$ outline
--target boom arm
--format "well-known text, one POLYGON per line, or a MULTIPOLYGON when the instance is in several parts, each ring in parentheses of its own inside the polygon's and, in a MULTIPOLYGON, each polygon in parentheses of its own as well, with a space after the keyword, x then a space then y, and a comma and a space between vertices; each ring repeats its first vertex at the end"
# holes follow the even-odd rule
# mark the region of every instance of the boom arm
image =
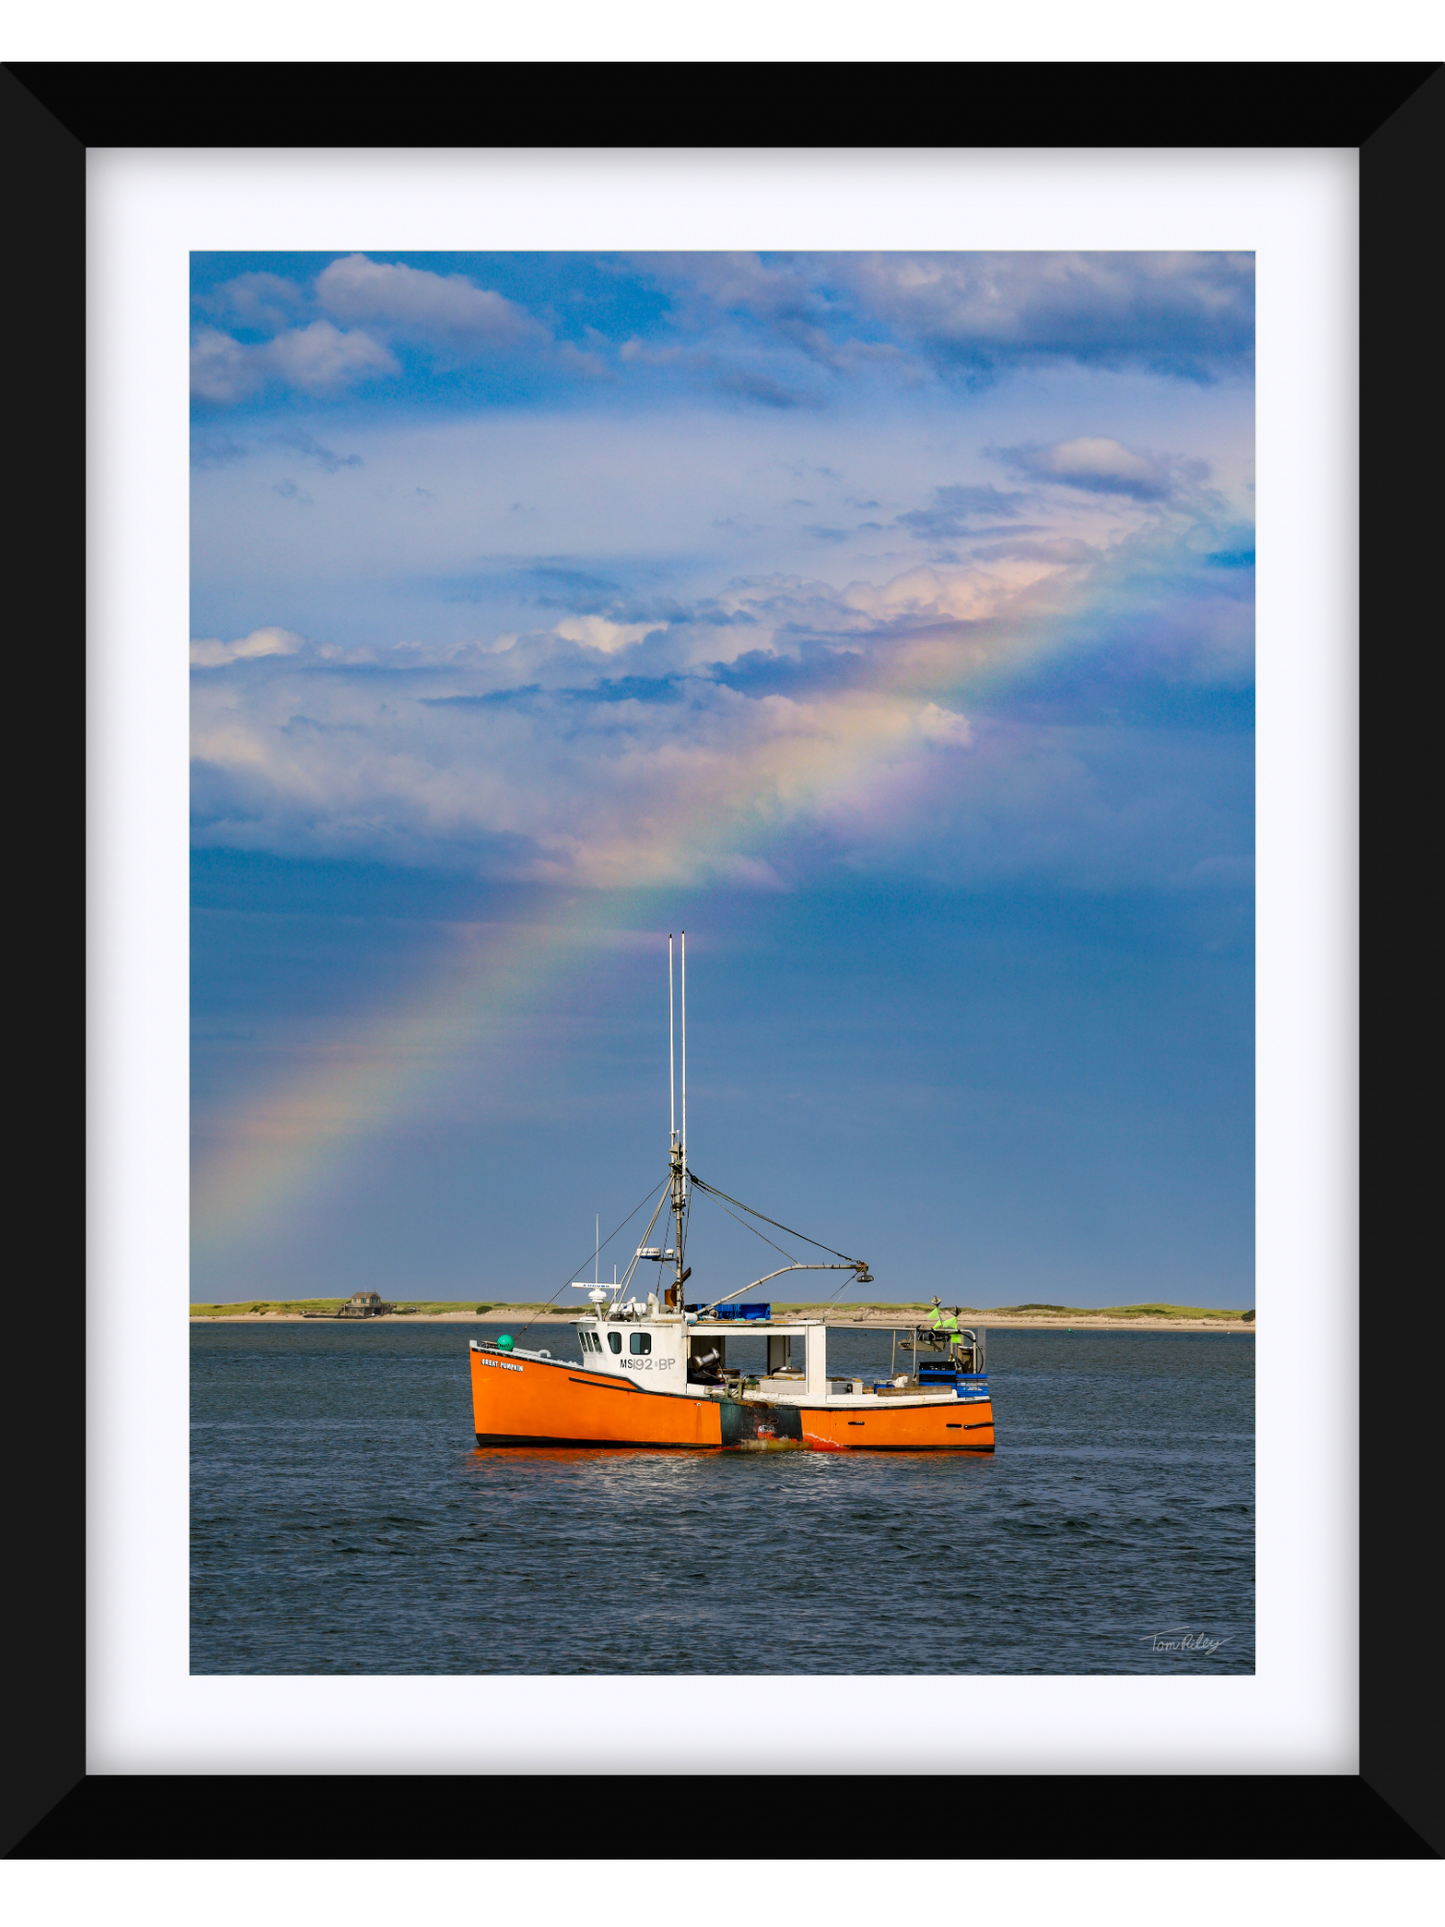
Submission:
POLYGON ((732 1299, 794 1269, 829 1269, 852 1270, 857 1274, 856 1283, 872 1283, 872 1274, 868 1272, 865 1261, 854 1261, 849 1263, 793 1263, 748 1284, 733 1293, 724 1296, 713 1302, 698 1315, 705 1316, 719 1305, 732 1299))

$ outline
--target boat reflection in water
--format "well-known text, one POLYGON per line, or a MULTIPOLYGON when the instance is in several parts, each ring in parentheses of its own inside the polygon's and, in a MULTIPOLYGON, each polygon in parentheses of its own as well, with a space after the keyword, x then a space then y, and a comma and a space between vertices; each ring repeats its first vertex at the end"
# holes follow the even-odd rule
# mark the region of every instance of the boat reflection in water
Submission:
MULTIPOLYGON (((587 1293, 590 1309, 574 1325, 581 1356, 568 1362, 506 1336, 469 1344, 475 1429, 478 1447, 870 1450, 991 1453, 996 1443, 982 1331, 907 1328, 912 1368, 875 1382, 830 1377, 823 1320, 774 1318, 768 1302, 737 1303, 747 1293, 797 1268, 848 1271, 859 1285, 873 1282, 866 1264, 793 1231, 697 1177, 687 1166, 686 1145, 685 935, 682 958, 681 1129, 674 1095, 668 1171, 645 1235, 620 1280, 573 1284, 587 1293), (693 1197, 699 1193, 829 1255, 825 1261, 794 1261, 717 1299, 685 1303, 686 1251, 693 1197), (728 1339, 742 1332, 766 1338, 766 1369, 748 1375, 728 1363, 728 1339), (648 1243, 666 1203, 674 1237, 671 1246, 648 1243), (658 1286, 637 1297, 634 1287, 639 1265, 656 1265, 658 1286)), ((669 1057, 673 1065, 673 944, 669 936, 669 1057)))

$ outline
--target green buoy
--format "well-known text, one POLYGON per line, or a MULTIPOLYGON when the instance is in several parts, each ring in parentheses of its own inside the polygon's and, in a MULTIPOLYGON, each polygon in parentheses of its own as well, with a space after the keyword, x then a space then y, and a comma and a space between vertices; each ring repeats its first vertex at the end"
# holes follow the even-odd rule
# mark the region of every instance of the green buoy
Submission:
POLYGON ((514 1339, 510 1334, 502 1333, 496 1341, 497 1348, 504 1351, 512 1351, 514 1347, 514 1339))

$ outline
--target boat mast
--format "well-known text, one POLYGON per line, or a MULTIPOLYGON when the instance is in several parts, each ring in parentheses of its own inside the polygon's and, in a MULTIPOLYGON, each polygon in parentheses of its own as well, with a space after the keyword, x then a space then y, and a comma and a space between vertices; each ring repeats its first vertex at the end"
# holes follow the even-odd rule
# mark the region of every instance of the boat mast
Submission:
POLYGON ((685 973, 685 929, 680 940, 681 1040, 681 1137, 678 1155, 675 1161, 673 1185, 676 1232, 674 1242, 676 1274, 674 1288, 675 1302, 680 1310, 683 1296, 685 1228, 684 1222, 687 1202, 686 1172, 687 1116, 686 1089, 686 996, 685 973))
POLYGON ((682 939, 683 1043, 683 1133, 678 1135, 676 1108, 675 1043, 676 1034, 673 1001, 673 936, 669 932, 669 1021, 671 1209, 674 1220, 674 1252, 675 1278, 665 1297, 669 1305, 680 1308, 682 1302, 683 1256, 683 1231, 686 1200, 685 1133, 685 932, 682 939))

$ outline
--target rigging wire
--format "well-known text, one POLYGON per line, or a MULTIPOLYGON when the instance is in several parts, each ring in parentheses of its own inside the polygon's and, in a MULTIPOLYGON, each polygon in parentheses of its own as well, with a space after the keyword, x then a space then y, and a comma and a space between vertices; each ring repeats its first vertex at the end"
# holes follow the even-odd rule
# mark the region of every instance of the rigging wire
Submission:
POLYGON ((817 1240, 786 1226, 712 1186, 689 1170, 688 1175, 695 1186, 716 1199, 723 1200, 785 1232, 785 1234, 799 1238, 817 1248, 829 1251, 833 1256, 842 1259, 849 1265, 858 1266, 861 1262, 817 1240))
MULTIPOLYGON (((600 1256, 600 1252, 615 1238, 631 1219, 650 1201, 654 1194, 653 1189, 649 1189, 640 1202, 627 1215, 609 1236, 608 1240, 602 1241, 600 1245, 595 1246, 595 1251, 593 1255, 600 1256)), ((575 1268, 573 1274, 553 1293, 551 1298, 543 1303, 543 1311, 560 1296, 561 1292, 568 1289, 576 1279, 577 1272, 585 1268, 586 1258, 575 1268)), ((534 1313, 527 1323, 521 1327, 517 1335, 519 1337, 525 1334, 540 1313, 534 1313)), ((671 1179, 667 1179, 659 1189, 665 1189, 671 1179)))
POLYGON ((724 1211, 728 1216, 758 1237, 776 1251, 787 1258, 792 1262, 796 1262, 791 1254, 771 1240, 767 1239, 764 1234, 756 1230, 754 1226, 749 1224, 735 1212, 719 1202, 718 1208, 724 1211))
POLYGON ((841 1295, 843 1291, 859 1281, 857 1272, 851 1278, 845 1277, 831 1295, 822 1302, 825 1307, 834 1303, 841 1295))
MULTIPOLYGON (((712 1198, 725 1213, 741 1224, 743 1220, 736 1217, 736 1213, 727 1209, 727 1205, 734 1205, 741 1211, 815 1247, 826 1251, 846 1264, 855 1268, 855 1278, 843 1281, 824 1303, 832 1303, 850 1283, 858 1282, 857 1272, 863 1268, 862 1261, 855 1260, 838 1250, 784 1225, 725 1193, 700 1178, 689 1168, 686 1173, 693 1186, 712 1198)), ((655 1192, 651 1189, 618 1225, 606 1240, 595 1246, 592 1256, 597 1257, 653 1197, 655 1192)), ((542 1306, 543 1312, 575 1281, 577 1272, 585 1268, 585 1257, 566 1282, 562 1284, 542 1306)), ((743 1226, 794 1264, 799 1263, 790 1253, 750 1225, 743 1226)), ((690 1221, 692 1197, 689 1193, 684 1210, 681 1232, 682 1247, 685 1252, 686 1234, 690 1221)), ((524 1336, 541 1312, 536 1312, 519 1330, 517 1337, 524 1336)), ((664 1180, 658 1191, 666 1191, 671 1178, 664 1180)))

